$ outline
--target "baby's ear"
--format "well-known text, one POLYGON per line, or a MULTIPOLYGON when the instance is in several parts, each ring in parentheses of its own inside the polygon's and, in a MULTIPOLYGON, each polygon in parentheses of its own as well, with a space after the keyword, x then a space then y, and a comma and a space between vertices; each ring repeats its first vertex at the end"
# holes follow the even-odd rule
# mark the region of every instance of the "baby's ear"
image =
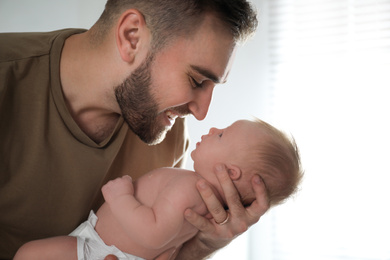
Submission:
POLYGON ((228 173, 231 179, 234 181, 235 181, 241 178, 242 173, 241 169, 237 166, 233 165, 228 165, 227 167, 228 173))

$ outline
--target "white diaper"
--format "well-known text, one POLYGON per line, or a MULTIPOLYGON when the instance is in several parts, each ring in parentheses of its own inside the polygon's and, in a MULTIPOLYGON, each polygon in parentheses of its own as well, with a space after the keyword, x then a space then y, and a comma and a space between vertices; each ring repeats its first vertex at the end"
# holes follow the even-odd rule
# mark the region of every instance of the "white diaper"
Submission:
POLYGON ((125 253, 124 253, 114 246, 107 246, 104 242, 99 236, 95 230, 95 226, 98 219, 96 215, 91 211, 87 221, 83 223, 72 232, 69 236, 77 237, 77 252, 78 260, 103 260, 108 255, 115 255, 120 260, 145 260, 142 258, 138 257, 125 253))

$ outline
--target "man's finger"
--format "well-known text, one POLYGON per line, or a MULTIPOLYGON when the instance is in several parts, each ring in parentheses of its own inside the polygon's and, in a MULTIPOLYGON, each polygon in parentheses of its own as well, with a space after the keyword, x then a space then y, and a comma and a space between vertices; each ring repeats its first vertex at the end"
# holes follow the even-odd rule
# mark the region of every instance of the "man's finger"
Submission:
POLYGON ((222 222, 226 219, 227 215, 227 214, 224 207, 211 188, 204 180, 200 180, 197 184, 197 186, 198 190, 210 213, 213 217, 216 222, 218 223, 222 222))
POLYGON ((108 255, 103 259, 106 260, 118 260, 118 258, 114 255, 108 255))
POLYGON ((190 209, 188 209, 184 212, 184 216, 187 221, 198 229, 202 232, 205 233, 210 233, 214 232, 214 228, 213 226, 209 221, 209 220, 202 216, 201 216, 192 210, 190 209))
POLYGON ((253 222, 253 224, 257 222, 262 215, 268 210, 270 206, 268 197, 265 185, 264 183, 258 175, 257 175, 252 178, 252 186, 255 193, 256 199, 250 206, 246 208, 249 216, 253 222))
MULTIPOLYGON (((215 171, 218 179, 221 185, 223 191, 230 211, 232 212, 243 211, 243 206, 238 192, 231 179, 230 178, 226 168, 221 165, 217 165, 215 168, 215 171)), ((226 219, 226 215, 225 218, 223 219, 226 219)))

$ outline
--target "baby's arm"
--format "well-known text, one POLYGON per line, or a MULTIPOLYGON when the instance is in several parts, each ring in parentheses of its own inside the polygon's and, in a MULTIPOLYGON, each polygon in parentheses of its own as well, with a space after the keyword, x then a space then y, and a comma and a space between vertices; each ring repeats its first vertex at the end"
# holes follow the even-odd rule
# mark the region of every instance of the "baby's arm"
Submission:
POLYGON ((200 197, 196 199, 197 194, 195 186, 192 182, 185 182, 180 188, 182 192, 178 196, 178 191, 169 188, 165 189, 158 195, 153 207, 149 207, 142 204, 134 197, 134 188, 132 182, 131 177, 127 176, 123 176, 107 183, 102 189, 104 197, 116 219, 118 220, 126 232, 128 236, 147 247, 153 249, 161 248, 174 238, 178 234, 182 227, 184 220, 184 210, 189 207, 193 207, 194 201, 201 201, 200 197), (190 194, 188 197, 185 193, 190 194))
MULTIPOLYGON (((120 202, 117 201, 128 202, 128 207, 136 207, 141 204, 134 197, 134 189, 132 179, 129 175, 126 175, 110 181, 102 187, 102 192, 105 200, 110 206, 120 202)), ((121 208, 116 209, 120 210, 121 208)))

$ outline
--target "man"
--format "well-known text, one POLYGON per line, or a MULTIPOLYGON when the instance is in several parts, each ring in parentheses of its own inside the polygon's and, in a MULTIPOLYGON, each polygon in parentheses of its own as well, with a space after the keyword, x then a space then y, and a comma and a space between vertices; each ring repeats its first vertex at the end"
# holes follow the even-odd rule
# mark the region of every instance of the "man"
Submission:
MULTIPOLYGON (((0 258, 11 258, 19 246, 30 240, 51 236, 67 234, 86 218, 90 209, 97 209, 102 203, 101 186, 109 180, 129 173, 134 179, 154 168, 166 166, 181 167, 188 144, 184 116, 191 114, 198 120, 205 119, 215 85, 226 80, 237 44, 255 30, 257 23, 254 12, 246 1, 188 1, 176 0, 164 1, 108 0, 103 14, 90 30, 63 30, 49 33, 5 34, 0 36, 0 212, 0 258)), ((247 209, 241 205, 237 192, 223 168, 216 171, 228 200, 229 214, 224 210, 207 184, 202 182, 198 184, 199 191, 214 218, 215 222, 202 218, 190 210, 186 212, 186 219, 200 230, 199 234, 177 251, 177 259, 199 259, 224 246, 258 220, 268 208, 265 192, 259 178, 254 178, 253 185, 257 200, 247 209)))

